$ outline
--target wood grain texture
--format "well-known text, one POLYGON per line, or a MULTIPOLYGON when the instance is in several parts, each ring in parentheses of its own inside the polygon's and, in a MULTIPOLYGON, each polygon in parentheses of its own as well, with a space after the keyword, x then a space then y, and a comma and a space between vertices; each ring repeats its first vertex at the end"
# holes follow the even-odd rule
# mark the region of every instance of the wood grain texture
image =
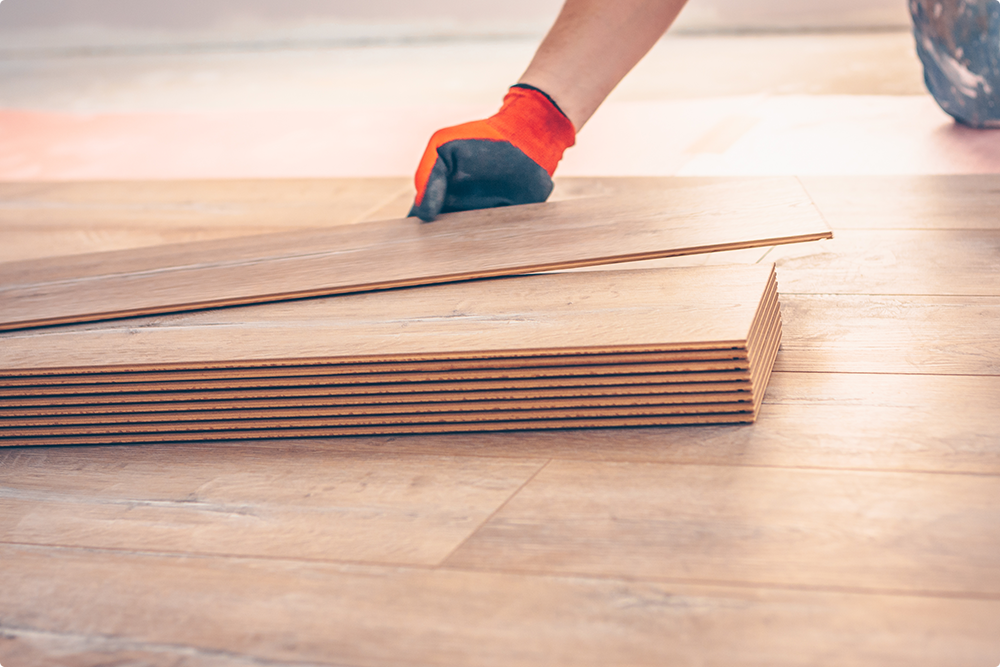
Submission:
POLYGON ((0 327, 15 328, 315 296, 696 253, 826 238, 831 234, 794 178, 713 186, 691 186, 662 196, 624 201, 612 198, 569 201, 450 214, 429 225, 410 219, 336 227, 325 231, 309 231, 110 253, 0 265, 0 327))
POLYGON ((598 352, 698 350, 745 345, 759 305, 773 278, 773 266, 705 267, 640 271, 564 273, 454 284, 231 309, 214 310, 119 323, 115 322, 0 334, 0 369, 81 368, 91 366, 134 367, 167 364, 192 366, 217 362, 223 349, 227 361, 246 366, 248 361, 323 359, 377 361, 452 356, 505 356, 579 352, 598 352))
POLYGON ((1000 596, 1000 573, 993 563, 1000 544, 1000 487, 993 476, 819 471, 707 466, 669 466, 654 464, 553 461, 446 562, 450 567, 688 581, 794 585, 951 595, 1000 596))
POLYGON ((1000 226, 996 211, 1000 188, 1000 174, 979 174, 975 175, 844 176, 803 176, 798 178, 830 224, 834 229, 964 229, 997 230, 1000 226))
POLYGON ((480 459, 414 455, 374 457, 334 446, 323 451, 292 448, 270 450, 232 448, 224 458, 205 449, 86 450, 82 459, 46 450, 0 453, 0 542, 13 542, 217 554, 434 565, 440 562, 538 470, 545 461, 480 459), (254 501, 245 495, 254 488, 254 501))
MULTIPOLYGON (((471 430, 512 430, 599 425, 635 426, 702 423, 741 423, 755 419, 780 341, 780 320, 773 266, 633 271, 593 274, 552 274, 490 282, 487 286, 519 287, 516 292, 479 294, 487 304, 473 320, 527 320, 535 324, 532 343, 537 344, 539 321, 553 316, 527 295, 538 293, 559 312, 577 315, 571 304, 584 301, 592 318, 608 317, 633 340, 646 335, 663 342, 664 330, 659 321, 688 311, 703 282, 718 290, 713 273, 736 281, 741 302, 722 311, 739 340, 716 343, 730 359, 655 363, 651 359, 670 359, 666 353, 592 353, 579 356, 585 365, 576 365, 568 349, 521 358, 520 367, 509 357, 451 361, 448 351, 427 354, 442 361, 406 361, 416 351, 396 341, 417 342, 421 325, 436 318, 421 307, 414 312, 395 302, 400 293, 380 294, 388 304, 374 300, 399 327, 397 337, 384 339, 400 363, 381 352, 381 362, 359 364, 356 357, 333 355, 331 365, 298 366, 263 368, 265 378, 253 377, 254 369, 236 364, 237 378, 232 378, 224 360, 196 371, 162 370, 165 364, 178 364, 170 358, 124 361, 114 349, 105 364, 82 370, 114 370, 118 372, 85 373, 43 371, 40 377, 13 376, 3 391, 17 399, 47 395, 53 402, 48 408, 35 406, 35 415, 0 413, 0 434, 7 446, 30 444, 70 444, 182 440, 196 437, 214 440, 471 430), (676 393, 573 396, 558 394, 517 400, 444 396, 435 401, 340 401, 338 396, 328 396, 324 402, 271 404, 266 400, 236 407, 213 402, 192 409, 173 402, 168 410, 137 410, 133 404, 102 403, 100 409, 82 411, 58 403, 58 396, 131 393, 139 389, 177 391, 187 383, 214 384, 231 390, 234 381, 256 389, 263 378, 278 386, 301 383, 303 373, 322 371, 321 381, 344 387, 407 382, 429 389, 439 380, 509 379, 513 376, 538 381, 546 377, 663 375, 673 371, 714 381, 719 372, 741 370, 747 385, 722 400, 675 400, 676 393), (637 299, 650 293, 642 285, 671 285, 669 297, 654 305, 655 319, 644 325, 635 314, 652 306, 637 299), (491 295, 496 303, 510 303, 521 297, 517 317, 496 315, 489 305, 491 295)), ((452 301, 432 294, 476 287, 469 283, 409 290, 436 309, 445 304, 446 322, 453 321, 452 301)), ((360 336, 339 336, 336 342, 348 351, 373 338, 365 333, 375 315, 369 313, 360 322, 360 336)), ((709 310, 701 324, 686 321, 685 326, 711 330, 724 318, 709 310)), ((561 325, 569 333, 564 342, 572 343, 575 334, 593 335, 582 321, 580 331, 561 325)), ((447 337, 436 323, 428 342, 439 346, 447 337)), ((711 339, 700 344, 669 342, 665 348, 712 347, 711 339)), ((215 341, 215 348, 240 355, 224 338, 215 341)), ((23 341, 45 337, 19 333, 8 335, 23 341)), ((487 352, 458 349, 458 353, 490 357, 487 352)), ((488 332, 477 332, 480 344, 492 340, 488 332)), ((340 326, 351 322, 343 316, 328 319, 340 326)), ((177 355, 179 350, 163 346, 164 354, 177 355)), ((88 334, 95 332, 95 324, 81 327, 88 334)), ((234 331, 247 323, 236 318, 234 331)), ((728 289, 718 299, 733 299, 728 289)), ((464 316, 457 326, 469 327, 464 316)), ((218 326, 207 330, 217 336, 218 326)))
POLYGON ((290 229, 326 227, 357 222, 412 188, 408 178, 360 178, 352 179, 275 179, 174 181, 0 182, 0 262, 95 252, 277 232, 290 229))
POLYGON ((995 230, 860 230, 838 231, 835 239, 799 246, 776 247, 767 255, 767 261, 774 262, 781 277, 782 292, 786 294, 827 294, 1000 296, 1000 222, 995 230))
POLYGON ((589 392, 533 391, 534 395, 500 396, 494 394, 466 395, 446 391, 443 395, 414 394, 415 401, 397 393, 374 401, 363 395, 347 400, 340 396, 305 401, 284 396, 279 399, 237 403, 213 400, 118 404, 107 402, 94 406, 82 406, 78 403, 64 404, 54 395, 49 406, 35 405, 27 410, 10 405, 0 407, 0 432, 11 434, 19 427, 66 427, 72 425, 128 425, 137 432, 145 429, 137 424, 170 422, 178 425, 178 431, 196 429, 198 425, 184 422, 236 420, 249 424, 262 419, 295 418, 297 427, 310 418, 344 416, 409 415, 424 413, 469 413, 488 411, 510 414, 515 411, 530 419, 531 411, 562 410, 572 418, 589 413, 589 409, 617 406, 616 415, 631 414, 629 410, 643 406, 658 406, 659 414, 714 414, 734 412, 756 412, 760 406, 780 341, 780 325, 775 300, 769 324, 751 336, 748 355, 752 363, 747 383, 734 391, 719 393, 679 393, 669 391, 659 395, 647 385, 638 385, 621 394, 608 388, 589 392))
POLYGON ((860 666, 988 664, 995 660, 999 603, 995 600, 880 595, 842 591, 783 590, 642 581, 626 578, 554 577, 219 557, 193 558, 23 546, 0 546, 0 614, 8 655, 58 657, 61 665, 92 664, 90 656, 121 658, 137 654, 145 664, 193 664, 225 667, 252 664, 428 665, 528 665, 605 666, 609 664, 794 666, 835 662, 860 666), (86 607, 91 613, 38 613, 38 609, 71 610, 86 607), (74 586, 52 586, 59 580, 74 580, 74 586))
POLYGON ((1000 376, 967 376, 777 372, 771 374, 763 408, 753 426, 715 426, 521 433, 516 435, 483 433, 448 436, 414 436, 373 442, 397 450, 457 456, 542 457, 580 461, 643 462, 677 465, 690 464, 882 471, 930 471, 1000 475, 1000 423, 994 407, 1000 403, 1000 376))
MULTIPOLYGON (((998 652, 996 476, 1000 475, 1000 375, 993 370, 996 345, 989 246, 975 247, 978 231, 995 229, 996 208, 989 177, 900 178, 915 185, 893 190, 893 177, 805 178, 830 184, 815 200, 846 241, 800 254, 774 250, 782 289, 783 347, 777 361, 797 370, 772 372, 763 409, 754 424, 608 428, 293 438, 155 443, 101 447, 16 447, 0 452, 0 514, 9 533, 40 544, 0 545, 0 663, 22 664, 254 665, 762 665, 996 665, 998 652), (946 230, 945 234, 911 234, 907 229, 946 230)), ((0 397, 0 406, 147 402, 167 385, 160 381, 69 396, 58 385, 35 388, 49 395, 0 397)), ((279 368, 261 387, 197 388, 198 400, 259 400, 286 391, 298 398, 338 391, 304 375, 287 391, 279 368)), ((433 392, 512 391, 510 379, 433 384, 433 392)), ((578 195, 627 193, 630 179, 580 179, 578 195)), ((595 391, 637 389, 646 376, 588 377, 595 391)), ((411 396, 406 384, 372 385, 372 396, 411 396)), ((580 378, 540 378, 559 390, 580 391, 580 378)), ((660 382, 664 392, 714 384, 673 381, 675 374, 660 382)), ((526 379, 515 382, 518 392, 548 390, 526 379)), ((746 380, 713 383, 723 392, 746 380)))
POLYGON ((785 326, 784 343, 775 370, 867 373, 923 373, 993 375, 1000 374, 1000 297, 800 295, 782 295, 782 304, 785 326))

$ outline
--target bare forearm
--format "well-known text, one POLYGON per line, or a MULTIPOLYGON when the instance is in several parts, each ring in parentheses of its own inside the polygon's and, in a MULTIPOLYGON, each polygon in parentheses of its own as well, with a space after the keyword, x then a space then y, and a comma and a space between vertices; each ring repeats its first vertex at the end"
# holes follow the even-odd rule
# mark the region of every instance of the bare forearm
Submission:
POLYGON ((531 63, 519 81, 545 90, 559 105, 579 131, 615 86, 649 50, 669 27, 687 0, 566 0, 557 20, 538 49, 531 63))

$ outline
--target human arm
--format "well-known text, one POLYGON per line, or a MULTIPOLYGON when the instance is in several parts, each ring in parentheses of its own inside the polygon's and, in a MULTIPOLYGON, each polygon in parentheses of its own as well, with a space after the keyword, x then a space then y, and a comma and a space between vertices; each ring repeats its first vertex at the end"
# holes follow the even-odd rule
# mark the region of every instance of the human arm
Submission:
POLYGON ((575 143, 575 134, 586 123, 610 92, 666 31, 687 0, 568 0, 517 85, 509 92, 499 113, 487 119, 440 130, 431 138, 414 178, 417 192, 410 214, 429 222, 442 212, 545 201, 553 188, 551 178, 564 150, 575 143))

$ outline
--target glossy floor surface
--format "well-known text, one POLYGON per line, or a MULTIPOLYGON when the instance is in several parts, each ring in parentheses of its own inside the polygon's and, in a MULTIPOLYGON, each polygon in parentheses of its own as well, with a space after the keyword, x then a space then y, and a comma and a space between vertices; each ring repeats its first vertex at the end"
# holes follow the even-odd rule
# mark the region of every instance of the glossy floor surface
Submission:
MULTIPOLYGON (((783 144, 794 157, 806 138, 841 132, 822 152, 776 164, 794 171, 836 234, 834 240, 698 261, 777 262, 784 339, 760 417, 754 425, 280 441, 243 445, 207 444, 6 449, 0 454, 0 663, 7 665, 806 665, 996 665, 1000 660, 1000 193, 995 133, 969 133, 950 124, 921 91, 914 64, 899 56, 900 76, 852 79, 812 91, 799 87, 825 76, 773 75, 800 96, 790 98, 737 77, 682 98, 620 99, 621 109, 640 109, 624 132, 667 141, 659 151, 642 144, 646 162, 624 159, 612 142, 601 144, 601 164, 642 165, 650 174, 688 173, 655 109, 683 103, 694 109, 750 95, 763 110, 802 105, 826 109, 804 139, 783 144), (849 140, 866 147, 865 160, 835 161, 849 140), (915 149, 906 160, 879 151, 890 140, 915 149), (882 130, 849 111, 860 109, 883 120, 882 130)), ((1 246, 34 257, 272 230, 267 214, 227 216, 227 205, 182 202, 139 225, 125 215, 97 221, 54 205, 0 226, 1 246)), ((91 143, 73 144, 45 131, 5 155, 4 178, 202 176, 178 139, 171 160, 158 160, 103 132, 100 113, 131 113, 97 94, 91 143), (84 146, 78 169, 70 173, 61 161, 71 146, 84 146)), ((322 188, 341 222, 402 214, 409 202, 407 178, 335 181, 322 188)), ((719 173, 753 169, 780 117, 769 114, 756 124, 724 122, 697 153, 719 173)), ((297 176, 288 143, 251 168, 237 158, 213 175, 297 176)), ((29 108, 26 100, 4 118, 83 122, 67 105, 29 108)), ((560 180, 558 197, 596 188, 628 196, 629 179, 560 180)), ((785 39, 830 45, 819 37, 761 39, 777 73, 785 39)), ((809 69, 829 75, 845 57, 809 69)), ((302 139, 299 154, 307 164, 315 143, 302 139)), ((114 77, 125 93, 141 98, 134 84, 114 77)), ((909 46, 864 35, 888 50, 909 46)), ((310 211, 303 224, 325 224, 310 211)), ((340 153, 329 164, 353 164, 340 153)))
MULTIPOLYGON (((351 48, 156 53, 38 54, 0 59, 0 180, 56 180, 60 179, 410 176, 430 134, 436 129, 494 113, 507 86, 516 80, 530 59, 535 41, 513 39, 504 41, 351 48)), ((624 81, 582 131, 560 167, 561 175, 934 174, 1000 172, 1000 130, 976 133, 954 125, 925 92, 912 38, 907 32, 726 37, 674 37, 662 41, 624 81)))

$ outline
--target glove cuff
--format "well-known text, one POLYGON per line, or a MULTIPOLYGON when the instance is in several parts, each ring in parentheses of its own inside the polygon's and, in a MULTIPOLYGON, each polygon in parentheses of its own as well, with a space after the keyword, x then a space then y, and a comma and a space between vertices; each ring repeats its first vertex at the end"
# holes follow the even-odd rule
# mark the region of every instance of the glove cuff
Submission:
POLYGON ((552 176, 566 149, 574 145, 576 132, 572 123, 547 94, 536 88, 518 84, 509 90, 498 113, 486 120, 487 124, 495 129, 552 176))

